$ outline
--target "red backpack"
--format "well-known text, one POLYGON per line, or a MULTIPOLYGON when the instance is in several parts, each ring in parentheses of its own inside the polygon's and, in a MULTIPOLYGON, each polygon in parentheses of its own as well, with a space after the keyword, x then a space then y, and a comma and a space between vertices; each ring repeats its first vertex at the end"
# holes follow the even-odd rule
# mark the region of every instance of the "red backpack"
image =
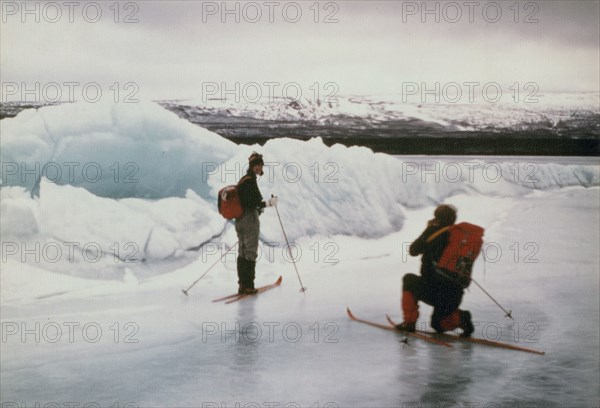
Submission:
POLYGON ((218 194, 218 210, 221 215, 228 220, 242 217, 243 213, 243 208, 239 197, 238 188, 241 183, 247 180, 248 175, 239 180, 238 185, 233 185, 227 186, 221 189, 218 194))
POLYGON ((473 264, 480 252, 483 242, 484 229, 474 224, 464 222, 443 228, 428 238, 427 242, 430 242, 442 233, 447 231, 449 232, 448 243, 435 267, 437 272, 455 282, 466 288, 470 285, 473 264))

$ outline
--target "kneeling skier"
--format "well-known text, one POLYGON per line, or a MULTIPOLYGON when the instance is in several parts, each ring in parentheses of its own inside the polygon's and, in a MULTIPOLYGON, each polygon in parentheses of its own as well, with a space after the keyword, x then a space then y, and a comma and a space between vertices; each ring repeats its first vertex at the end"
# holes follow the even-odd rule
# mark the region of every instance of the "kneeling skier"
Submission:
MULTIPOLYGON (((402 306, 404 321, 395 327, 400 330, 414 332, 419 315, 418 302, 422 301, 434 308, 433 314, 431 318, 431 326, 439 333, 459 328, 463 330, 461 336, 470 337, 474 330, 470 312, 458 309, 464 293, 465 282, 451 278, 437 267, 438 263, 449 243, 449 229, 456 221, 457 209, 452 205, 440 205, 435 210, 433 219, 429 221, 425 230, 410 246, 409 251, 411 256, 422 255, 420 276, 413 274, 406 274, 403 278, 402 306)), ((464 223, 459 225, 471 226, 471 224, 464 223)), ((471 264, 477 254, 470 260, 471 264)), ((480 229, 483 235, 483 229, 473 226, 480 229)))

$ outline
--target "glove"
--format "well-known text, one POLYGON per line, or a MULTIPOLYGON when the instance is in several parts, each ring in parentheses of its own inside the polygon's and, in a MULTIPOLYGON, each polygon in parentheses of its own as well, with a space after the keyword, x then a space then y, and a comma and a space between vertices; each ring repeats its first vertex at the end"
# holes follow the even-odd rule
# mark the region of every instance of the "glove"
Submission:
POLYGON ((277 206, 278 198, 277 196, 273 196, 266 202, 266 206, 268 207, 277 206))

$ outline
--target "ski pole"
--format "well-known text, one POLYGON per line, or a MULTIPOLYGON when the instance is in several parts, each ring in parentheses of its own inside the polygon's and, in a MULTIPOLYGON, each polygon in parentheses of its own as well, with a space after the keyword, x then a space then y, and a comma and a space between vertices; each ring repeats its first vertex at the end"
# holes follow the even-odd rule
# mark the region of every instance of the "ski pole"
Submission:
POLYGON ((508 311, 490 294, 474 279, 471 278, 471 281, 475 283, 495 304, 505 313, 505 317, 510 317, 508 318, 515 320, 512 316, 512 310, 508 311))
POLYGON ((232 250, 238 242, 237 242, 232 246, 231 246, 229 250, 228 250, 214 263, 197 279, 186 289, 182 289, 182 291, 187 297, 188 295, 188 291, 210 271, 216 264, 222 260, 225 255, 232 251, 232 250))
POLYGON ((275 207, 279 221, 288 249, 291 258, 298 278, 301 286, 300 292, 305 292, 307 288, 303 286, 297 267, 293 256, 291 250, 287 236, 277 207, 276 205, 275 207))

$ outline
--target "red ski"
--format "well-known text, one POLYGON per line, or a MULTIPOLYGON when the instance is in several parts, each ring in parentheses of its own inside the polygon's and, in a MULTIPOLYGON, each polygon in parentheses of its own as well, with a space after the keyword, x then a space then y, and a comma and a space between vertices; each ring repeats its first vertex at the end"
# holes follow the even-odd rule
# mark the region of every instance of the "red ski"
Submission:
MULTIPOLYGON (((213 302, 217 302, 221 301, 226 300, 225 304, 229 304, 240 300, 249 296, 253 296, 255 295, 239 294, 234 294, 213 300, 213 302)), ((257 288, 257 294, 279 286, 281 285, 282 281, 282 276, 280 276, 275 283, 267 285, 257 288)))
MULTIPOLYGON (((458 340, 463 341, 490 346, 525 352, 532 353, 544 356, 545 352, 523 347, 517 346, 511 344, 477 338, 469 337, 462 337, 458 335, 453 334, 441 333, 426 331, 417 330, 417 333, 422 334, 428 336, 434 336, 434 338, 442 338, 450 340, 458 340)), ((386 316, 390 324, 395 325, 395 323, 387 314, 386 316)))
POLYGON ((364 320, 358 318, 353 315, 349 308, 347 308, 347 314, 351 320, 355 321, 375 327, 382 329, 396 332, 400 333, 417 338, 432 343, 452 348, 453 346, 446 342, 431 337, 427 335, 416 333, 407 332, 399 330, 392 326, 380 324, 364 320))

